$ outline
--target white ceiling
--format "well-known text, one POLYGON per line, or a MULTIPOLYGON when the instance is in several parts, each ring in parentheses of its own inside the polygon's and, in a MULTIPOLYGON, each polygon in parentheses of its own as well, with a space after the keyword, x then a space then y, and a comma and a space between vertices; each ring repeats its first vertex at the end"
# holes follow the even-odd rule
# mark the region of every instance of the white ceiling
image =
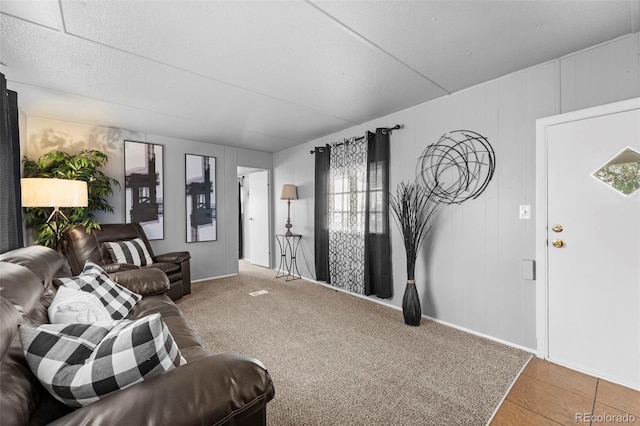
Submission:
POLYGON ((190 1, 0 0, 0 69, 9 81, 9 87, 18 92, 20 107, 29 115, 83 123, 118 127, 145 133, 272 152, 296 145, 563 55, 640 30, 640 1, 190 1))

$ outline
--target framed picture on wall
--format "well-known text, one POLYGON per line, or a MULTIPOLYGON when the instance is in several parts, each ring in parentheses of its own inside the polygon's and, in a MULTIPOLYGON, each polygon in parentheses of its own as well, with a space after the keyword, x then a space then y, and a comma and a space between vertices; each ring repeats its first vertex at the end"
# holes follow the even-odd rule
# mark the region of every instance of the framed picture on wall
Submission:
POLYGON ((217 211, 215 178, 216 174, 216 158, 190 154, 185 154, 186 219, 186 239, 187 243, 206 241, 217 241, 217 211))
POLYGON ((164 185, 163 162, 163 146, 156 144, 124 140, 125 181, 125 223, 140 223, 149 240, 159 240, 164 239, 163 194, 164 185))

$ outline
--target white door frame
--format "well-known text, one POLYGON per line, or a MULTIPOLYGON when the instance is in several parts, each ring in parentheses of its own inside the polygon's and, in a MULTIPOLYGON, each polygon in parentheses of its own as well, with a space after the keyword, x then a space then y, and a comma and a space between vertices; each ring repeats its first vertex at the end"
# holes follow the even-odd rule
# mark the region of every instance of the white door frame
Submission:
MULTIPOLYGON (((272 219, 273 206, 272 181, 272 177, 273 173, 271 169, 259 167, 237 165, 237 169, 246 169, 245 176, 249 176, 253 171, 263 171, 267 172, 267 181, 268 185, 267 194, 267 203, 268 205, 266 210, 268 231, 268 239, 267 243, 269 254, 268 267, 273 268, 274 263, 273 259, 274 247, 274 233, 272 219)), ((250 187, 248 191, 252 191, 250 187)), ((247 215, 250 212, 246 211, 247 215)))
MULTIPOLYGON (((270 268, 272 267, 272 236, 270 227, 271 219, 270 210, 271 212, 271 172, 266 169, 261 169, 249 174, 249 179, 251 183, 249 187, 249 213, 255 213, 257 206, 255 203, 256 199, 256 190, 255 185, 257 182, 251 178, 255 177, 259 174, 264 173, 266 182, 265 194, 260 194, 266 196, 266 212, 263 206, 260 210, 265 212, 266 216, 266 241, 263 241, 262 238, 256 238, 256 230, 260 228, 256 222, 252 222, 256 219, 250 216, 250 227, 252 230, 249 237, 252 242, 252 246, 250 250, 250 263, 270 268), (263 256, 256 257, 255 243, 266 244, 266 264, 257 260, 263 256), (253 192, 254 196, 250 196, 253 192)), ((261 249, 260 254, 265 254, 261 249)))
POLYGON ((548 256, 547 232, 548 214, 547 203, 547 128, 551 126, 611 114, 640 109, 640 98, 628 100, 567 113, 536 120, 536 317, 537 357, 548 359, 549 348, 548 343, 548 256))

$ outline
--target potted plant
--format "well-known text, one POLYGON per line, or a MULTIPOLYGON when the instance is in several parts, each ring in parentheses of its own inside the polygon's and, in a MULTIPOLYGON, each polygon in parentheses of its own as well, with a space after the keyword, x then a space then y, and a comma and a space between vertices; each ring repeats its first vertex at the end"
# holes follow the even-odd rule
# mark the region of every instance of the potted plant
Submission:
POLYGON ((439 204, 435 199, 432 192, 416 182, 408 183, 404 182, 398 183, 396 195, 390 194, 390 206, 396 222, 403 236, 407 265, 407 282, 402 304, 404 320, 407 325, 419 326, 422 314, 420 302, 415 283, 415 267, 417 255, 420 248, 431 228, 431 222, 439 204))
POLYGON ((88 189, 88 207, 61 208, 68 221, 59 223, 59 228, 55 230, 46 223, 51 212, 50 208, 38 207, 25 208, 24 220, 27 227, 32 229, 35 243, 55 248, 56 232, 58 237, 64 234, 67 230, 79 225, 86 227, 88 233, 94 228, 100 228, 100 223, 94 218, 93 211, 101 211, 113 213, 113 208, 105 198, 113 193, 112 184, 120 188, 120 184, 116 179, 108 177, 100 170, 108 161, 107 155, 97 150, 84 150, 77 154, 71 154, 56 150, 46 153, 36 160, 23 159, 23 178, 54 178, 86 181, 88 189))

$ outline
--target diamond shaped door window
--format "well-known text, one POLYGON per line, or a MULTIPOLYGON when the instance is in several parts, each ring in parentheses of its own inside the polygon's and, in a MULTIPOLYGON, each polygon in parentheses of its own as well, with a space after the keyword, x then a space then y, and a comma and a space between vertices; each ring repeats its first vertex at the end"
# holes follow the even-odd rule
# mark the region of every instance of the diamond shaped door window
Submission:
POLYGON ((627 147, 592 174, 594 177, 622 195, 630 196, 640 190, 640 152, 633 148, 627 147))

